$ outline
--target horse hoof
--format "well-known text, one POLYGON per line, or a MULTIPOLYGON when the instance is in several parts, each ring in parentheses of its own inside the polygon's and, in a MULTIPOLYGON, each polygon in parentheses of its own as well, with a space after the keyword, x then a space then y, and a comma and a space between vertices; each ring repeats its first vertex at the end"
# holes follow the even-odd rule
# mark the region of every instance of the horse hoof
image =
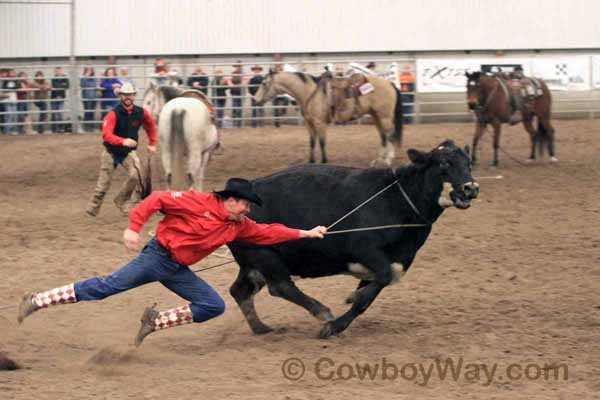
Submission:
POLYGON ((348 304, 352 304, 356 301, 357 297, 357 295, 356 291, 354 291, 345 299, 345 303, 348 304))
POLYGON ((550 159, 550 162, 553 163, 557 163, 559 161, 556 157, 552 156, 550 159))

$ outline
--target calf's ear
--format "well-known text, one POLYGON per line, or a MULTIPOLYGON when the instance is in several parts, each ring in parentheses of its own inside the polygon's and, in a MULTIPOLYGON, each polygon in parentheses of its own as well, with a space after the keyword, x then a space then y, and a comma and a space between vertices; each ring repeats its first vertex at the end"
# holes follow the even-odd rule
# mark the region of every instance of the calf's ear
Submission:
POLYGON ((408 149, 407 153, 410 160, 415 164, 426 164, 429 160, 429 155, 428 153, 424 153, 415 149, 408 149))
POLYGON ((469 145, 465 145, 463 150, 465 150, 463 151, 467 154, 466 155, 470 157, 470 149, 469 145))

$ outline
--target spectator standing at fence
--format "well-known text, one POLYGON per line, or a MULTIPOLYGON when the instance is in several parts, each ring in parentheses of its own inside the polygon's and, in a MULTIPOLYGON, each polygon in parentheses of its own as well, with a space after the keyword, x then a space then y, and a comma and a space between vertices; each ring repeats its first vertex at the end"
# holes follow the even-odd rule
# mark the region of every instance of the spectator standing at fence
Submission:
POLYGON ((97 89, 99 86, 98 78, 95 78, 95 73, 93 67, 84 67, 83 76, 80 80, 81 94, 84 112, 84 119, 83 128, 85 132, 90 132, 94 130, 95 111, 97 104, 97 89))
POLYGON ((62 67, 55 67, 54 76, 51 80, 52 86, 51 96, 52 122, 51 129, 53 133, 65 133, 65 126, 62 122, 64 121, 63 114, 64 107, 66 96, 66 90, 69 89, 69 81, 63 71, 62 67))
POLYGON ((403 117, 403 122, 409 124, 413 122, 414 102, 415 81, 416 83, 415 75, 413 74, 411 65, 406 64, 402 66, 399 78, 401 86, 402 98, 403 117))
POLYGON ((162 58, 157 58, 154 62, 154 71, 151 76, 151 80, 154 84, 158 86, 163 85, 167 85, 169 80, 168 73, 168 67, 166 61, 162 58))
POLYGON ((115 170, 120 165, 127 170, 128 177, 113 202, 122 213, 127 214, 126 204, 131 200, 133 193, 140 182, 141 164, 136 152, 138 141, 138 132, 141 126, 146 131, 148 138, 148 152, 150 156, 156 154, 156 126, 148 110, 134 105, 136 90, 132 84, 127 83, 116 90, 120 99, 120 103, 106 115, 103 121, 102 134, 104 148, 101 154, 101 162, 99 175, 93 196, 86 209, 87 214, 95 217, 98 213, 108 190, 115 170))
POLYGON ((215 104, 215 108, 217 123, 217 127, 221 128, 223 124, 224 110, 226 104, 227 88, 227 84, 225 78, 221 69, 216 69, 213 81, 213 104, 215 104))
POLYGON ((119 80, 116 76, 116 71, 114 67, 110 67, 105 70, 104 74, 104 78, 101 79, 100 86, 102 90, 101 108, 102 110, 102 120, 107 115, 108 111, 114 108, 118 105, 117 96, 114 90, 118 88, 122 85, 119 80))
POLYGON ((19 123, 18 128, 18 132, 21 134, 25 133, 25 124, 26 120, 29 121, 29 117, 28 113, 29 109, 29 104, 28 102, 31 97, 31 84, 29 83, 27 74, 23 70, 17 74, 18 80, 17 101, 18 121, 19 123))
POLYGON ((36 129, 38 134, 44 134, 44 124, 47 120, 48 100, 50 88, 50 83, 46 80, 42 71, 37 71, 35 74, 35 78, 32 83, 34 104, 39 110, 39 114, 38 121, 36 125, 36 129))
POLYGON ((4 125, 6 118, 4 113, 6 110, 6 103, 9 96, 3 91, 3 87, 5 80, 8 76, 8 69, 2 68, 0 70, 0 90, 0 105, 0 133, 4 133, 5 129, 4 125))
POLYGON ((256 65, 251 68, 251 70, 254 74, 248 83, 248 93, 252 96, 251 100, 252 110, 252 127, 255 128, 263 125, 264 107, 257 105, 254 95, 255 95, 264 79, 262 73, 263 67, 256 65))
POLYGON ((193 89, 198 90, 207 95, 208 93, 209 78, 203 71, 201 67, 197 67, 193 73, 190 76, 187 81, 187 85, 193 89))
POLYGON ((4 103, 5 109, 5 124, 4 134, 18 135, 18 129, 17 125, 18 120, 17 107, 17 95, 18 81, 16 75, 16 71, 13 69, 9 69, 6 78, 3 83, 2 88, 4 89, 4 93, 7 97, 4 103))
POLYGON ((126 83, 129 83, 133 85, 133 81, 129 75, 129 68, 124 66, 120 68, 119 72, 119 76, 118 78, 120 82, 121 86, 126 83))
POLYGON ((230 89, 230 94, 232 98, 232 116, 233 122, 235 127, 241 127, 242 123, 242 110, 243 90, 244 92, 243 83, 244 77, 242 68, 241 61, 238 60, 236 64, 234 64, 230 80, 229 79, 230 89))

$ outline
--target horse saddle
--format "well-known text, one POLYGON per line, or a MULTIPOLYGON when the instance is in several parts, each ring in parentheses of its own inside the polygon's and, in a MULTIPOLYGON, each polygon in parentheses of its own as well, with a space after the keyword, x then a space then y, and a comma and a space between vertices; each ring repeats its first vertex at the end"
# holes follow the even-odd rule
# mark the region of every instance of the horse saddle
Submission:
POLYGON ((340 86, 344 87, 344 92, 345 98, 355 98, 373 92, 374 88, 365 75, 360 73, 355 73, 347 78, 338 78, 340 81, 340 86))
POLYGON ((188 89, 181 93, 180 97, 186 97, 195 98, 199 100, 204 103, 208 110, 211 117, 211 121, 214 125, 215 121, 215 116, 214 107, 205 94, 197 90, 192 89, 188 89))

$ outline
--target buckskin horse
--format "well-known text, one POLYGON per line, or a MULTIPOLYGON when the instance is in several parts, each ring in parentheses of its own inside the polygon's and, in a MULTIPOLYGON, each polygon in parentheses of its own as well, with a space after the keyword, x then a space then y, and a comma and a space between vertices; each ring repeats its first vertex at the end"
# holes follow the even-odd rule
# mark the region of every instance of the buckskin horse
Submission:
POLYGON ((510 82, 511 78, 501 74, 491 75, 486 75, 479 72, 467 73, 467 96, 468 106, 476 115, 476 128, 473 140, 472 159, 476 163, 478 142, 483 134, 487 124, 491 124, 494 130, 493 144, 494 154, 492 165, 498 166, 498 152, 500 140, 501 124, 509 122, 515 108, 521 111, 523 124, 530 136, 531 144, 530 161, 536 160, 536 146, 539 146, 540 155, 543 154, 544 145, 546 145, 552 162, 556 162, 554 141, 555 141, 554 129, 550 121, 552 100, 550 92, 546 84, 542 79, 530 78, 523 78, 517 87, 513 87, 510 82), (523 84, 530 85, 534 92, 530 99, 518 97, 523 84), (537 130, 533 125, 534 116, 537 120, 537 130))
POLYGON ((270 70, 261 84, 254 97, 257 104, 262 105, 276 96, 282 94, 288 94, 292 96, 298 101, 310 135, 310 162, 315 163, 316 142, 318 137, 321 151, 321 161, 327 164, 326 139, 327 124, 331 122, 345 122, 351 119, 355 119, 367 113, 373 117, 381 138, 381 149, 379 158, 372 163, 381 162, 386 165, 390 165, 394 155, 393 143, 400 144, 402 135, 402 114, 401 95, 391 82, 375 76, 365 77, 365 81, 360 86, 356 86, 347 78, 333 78, 329 72, 317 77, 299 72, 278 72, 270 70), (340 100, 335 97, 336 90, 342 90, 346 93, 354 91, 349 98, 340 100))

